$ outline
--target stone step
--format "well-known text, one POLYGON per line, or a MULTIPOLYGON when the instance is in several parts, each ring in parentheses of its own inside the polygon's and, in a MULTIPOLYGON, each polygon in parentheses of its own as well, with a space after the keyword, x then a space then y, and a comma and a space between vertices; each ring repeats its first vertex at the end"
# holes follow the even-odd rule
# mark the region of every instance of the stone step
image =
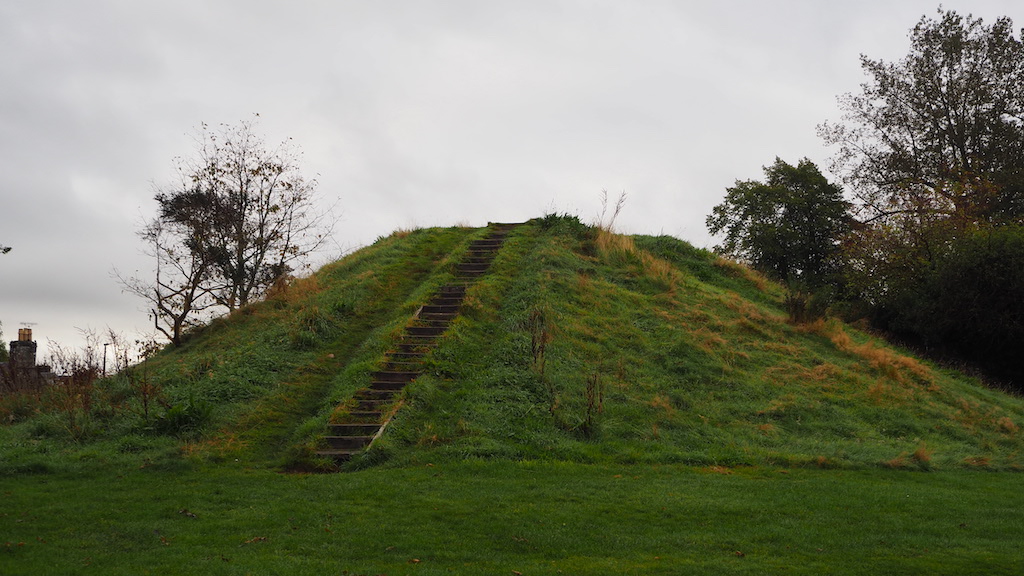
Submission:
POLYGON ((478 257, 466 258, 456 264, 456 269, 471 267, 488 267, 494 259, 493 257, 489 257, 477 256, 478 257))
POLYGON ((405 333, 412 336, 439 336, 447 330, 448 326, 444 325, 445 326, 409 326, 405 328, 405 333))
POLYGON ((324 441, 329 448, 317 451, 317 455, 332 459, 340 464, 367 448, 386 423, 384 408, 394 403, 404 387, 421 374, 423 356, 431 350, 456 317, 465 298, 468 286, 489 269, 513 224, 492 223, 486 237, 471 242, 466 255, 454 267, 456 279, 437 289, 404 329, 396 347, 386 355, 381 369, 370 373, 370 387, 357 391, 350 401, 355 405, 340 417, 342 421, 329 425, 324 441))
POLYGON ((374 387, 372 382, 370 387, 357 391, 353 397, 358 401, 366 400, 373 401, 388 401, 394 398, 404 387, 406 383, 396 382, 380 382, 381 386, 374 387))
POLYGON ((426 312, 421 311, 417 317, 418 319, 428 321, 442 321, 449 322, 457 316, 457 312, 448 312, 444 313, 426 312))
MULTIPOLYGON (((400 364, 420 364, 424 356, 424 352, 420 351, 405 352, 397 350, 388 353, 388 362, 392 362, 400 364)), ((385 366, 385 370, 390 370, 386 362, 385 366)))
POLYGON ((457 297, 453 296, 432 296, 423 306, 450 306, 459 307, 463 302, 465 297, 461 296, 457 297))
POLYGON ((409 382, 403 381, 396 382, 394 381, 371 381, 369 388, 371 390, 396 392, 404 389, 409 382))
POLYGON ((371 380, 389 382, 402 382, 406 383, 411 381, 421 374, 419 371, 375 371, 370 373, 371 380))
POLYGON ((420 336, 407 334, 403 334, 398 346, 400 350, 410 350, 429 349, 433 348, 437 340, 437 336, 420 336))
POLYGON ((373 439, 372 435, 364 436, 326 436, 324 439, 330 448, 336 450, 360 450, 366 447, 373 439))
POLYGON ((380 428, 380 424, 374 423, 343 423, 339 424, 328 424, 328 432, 330 436, 374 436, 380 428))
POLYGON ((316 455, 322 457, 329 458, 335 461, 336 463, 341 464, 350 460, 352 456, 361 451, 361 449, 359 450, 345 449, 347 450, 320 450, 315 452, 316 455))
POLYGON ((381 371, 388 372, 416 372, 420 371, 422 364, 421 360, 423 356, 410 357, 408 360, 402 360, 391 357, 382 366, 381 371))
POLYGON ((459 310, 461 302, 456 304, 426 304, 421 307, 420 313, 437 314, 457 314, 459 310))
POLYGON ((408 353, 413 354, 417 354, 421 356, 430 351, 433 347, 433 340, 427 342, 419 341, 411 341, 415 338, 411 338, 407 339, 404 339, 396 345, 396 354, 404 354, 408 353))
POLYGON ((462 285, 446 284, 448 285, 441 286, 436 293, 441 296, 448 297, 455 297, 460 298, 464 296, 468 286, 462 285))
POLYGON ((355 411, 375 411, 380 412, 382 407, 391 402, 391 399, 377 399, 355 398, 356 403, 353 409, 355 411))
POLYGON ((458 278, 468 280, 474 280, 483 275, 487 271, 483 270, 477 271, 457 271, 458 278))
POLYGON ((376 410, 360 410, 356 409, 351 411, 347 414, 346 421, 348 423, 372 423, 379 426, 383 418, 383 412, 376 410))

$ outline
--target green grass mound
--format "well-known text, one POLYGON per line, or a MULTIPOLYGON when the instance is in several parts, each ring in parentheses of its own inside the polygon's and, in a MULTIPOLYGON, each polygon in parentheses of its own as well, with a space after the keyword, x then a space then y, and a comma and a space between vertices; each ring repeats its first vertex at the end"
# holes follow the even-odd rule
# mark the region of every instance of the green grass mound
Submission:
MULTIPOLYGON (((487 274, 470 287, 462 312, 426 362, 426 372, 404 390, 400 409, 372 449, 346 465, 349 469, 483 459, 557 461, 610 464, 678 464, 733 467, 743 465, 1017 470, 1022 466, 1024 402, 957 373, 934 366, 836 320, 798 326, 787 323, 779 287, 748 269, 668 236, 624 236, 581 224, 575 217, 550 215, 514 229, 487 274)), ((186 461, 239 462, 259 468, 330 469, 313 455, 335 410, 368 382, 416 310, 439 287, 453 278, 454 265, 485 229, 435 228, 395 233, 304 278, 278 287, 265 299, 192 333, 184 344, 86 390, 52 390, 39 397, 6 397, 0 406, 1 473, 42 473, 123 462, 172 467, 186 461)))

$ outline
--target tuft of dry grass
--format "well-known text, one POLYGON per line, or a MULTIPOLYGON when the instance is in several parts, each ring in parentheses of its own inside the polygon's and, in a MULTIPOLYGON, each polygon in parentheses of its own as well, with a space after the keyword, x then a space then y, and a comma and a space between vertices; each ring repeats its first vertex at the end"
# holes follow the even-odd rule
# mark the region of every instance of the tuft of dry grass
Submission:
POLYGON ((972 456, 964 459, 963 462, 967 465, 976 468, 988 468, 991 463, 991 458, 987 456, 972 456))
POLYGON ((714 465, 703 468, 704 471, 711 473, 725 475, 733 475, 733 470, 729 468, 723 466, 717 465, 714 465))
POLYGON ((900 454, 894 458, 890 460, 883 462, 883 465, 890 468, 904 468, 907 464, 906 459, 907 455, 905 452, 900 454))
POLYGON ((926 468, 930 466, 933 451, 929 449, 925 443, 921 442, 910 457, 919 467, 926 468))
POLYGON ((599 228, 595 242, 598 249, 601 253, 606 255, 619 253, 626 254, 634 254, 637 250, 633 238, 629 236, 615 233, 605 228, 599 228))
POLYGON ((713 261, 713 265, 725 271, 733 276, 741 278, 753 284, 759 291, 764 292, 768 291, 772 284, 770 280, 762 274, 738 262, 719 256, 713 261))
POLYGON ((649 403, 652 408, 663 411, 666 416, 670 417, 674 415, 676 411, 671 402, 670 398, 666 395, 660 393, 655 395, 649 403))
POLYGON ((997 421, 998 426, 1001 432, 1011 435, 1015 434, 1019 431, 1019 427, 1011 418, 1004 416, 997 421))
POLYGON ((818 334, 827 338, 840 350, 856 355, 867 361, 874 368, 889 377, 904 383, 908 383, 907 374, 911 376, 910 380, 923 382, 929 385, 929 390, 935 391, 937 387, 934 374, 929 368, 915 359, 895 352, 890 349, 881 347, 871 341, 860 344, 856 343, 838 322, 832 321, 818 321, 799 328, 802 330, 818 334))

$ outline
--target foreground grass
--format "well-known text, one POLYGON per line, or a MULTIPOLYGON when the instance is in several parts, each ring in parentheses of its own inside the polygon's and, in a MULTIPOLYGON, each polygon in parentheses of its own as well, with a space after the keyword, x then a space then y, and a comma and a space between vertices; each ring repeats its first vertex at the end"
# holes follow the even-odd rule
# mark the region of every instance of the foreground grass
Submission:
POLYGON ((380 468, 342 475, 287 475, 230 464, 173 470, 95 468, 83 472, 0 477, 0 573, 7 574, 621 574, 821 574, 1020 574, 1024 567, 1019 551, 1024 538, 1024 499, 1017 474, 963 471, 929 473, 895 470, 832 470, 761 468, 696 468, 677 466, 598 466, 581 464, 477 461, 404 468, 380 468))

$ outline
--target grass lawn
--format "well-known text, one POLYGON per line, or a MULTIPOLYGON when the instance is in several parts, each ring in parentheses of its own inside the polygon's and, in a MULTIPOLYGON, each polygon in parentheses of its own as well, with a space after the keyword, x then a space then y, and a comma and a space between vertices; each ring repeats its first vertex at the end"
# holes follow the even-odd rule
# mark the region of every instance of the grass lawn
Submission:
POLYGON ((0 477, 0 574, 656 574, 1024 574, 1024 495, 1019 474, 960 470, 936 472, 879 469, 841 470, 600 465, 495 461, 479 461, 400 468, 380 468, 335 475, 290 475, 228 463, 159 469, 120 466, 0 477))

